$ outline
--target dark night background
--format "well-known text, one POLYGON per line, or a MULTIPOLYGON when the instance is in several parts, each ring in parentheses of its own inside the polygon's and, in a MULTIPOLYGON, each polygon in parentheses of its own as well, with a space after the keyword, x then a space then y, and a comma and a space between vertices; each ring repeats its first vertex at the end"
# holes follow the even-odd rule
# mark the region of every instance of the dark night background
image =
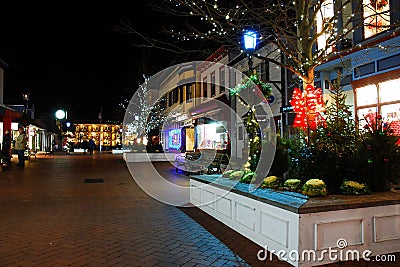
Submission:
POLYGON ((28 5, 20 3, 1 8, 0 23, 0 57, 10 66, 5 70, 4 87, 4 104, 22 104, 22 92, 30 92, 30 102, 34 104, 37 117, 47 114, 51 116, 59 108, 65 108, 68 112, 68 120, 73 121, 96 121, 102 106, 103 121, 114 120, 123 122, 124 110, 118 105, 124 97, 130 99, 141 82, 141 73, 152 74, 168 66, 173 56, 163 51, 143 50, 131 45, 131 36, 115 29, 124 22, 128 22, 134 27, 146 32, 157 33, 162 22, 160 15, 150 10, 150 1, 133 1, 129 6, 110 1, 105 3, 80 1, 82 3, 64 2, 55 2, 51 5, 36 3, 28 5))

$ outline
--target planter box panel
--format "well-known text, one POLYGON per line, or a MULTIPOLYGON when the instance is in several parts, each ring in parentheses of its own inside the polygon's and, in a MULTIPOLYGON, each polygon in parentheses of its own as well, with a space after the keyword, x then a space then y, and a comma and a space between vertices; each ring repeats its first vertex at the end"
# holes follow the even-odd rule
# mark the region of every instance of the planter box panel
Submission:
POLYGON ((277 217, 265 212, 261 211, 260 214, 260 234, 286 248, 288 248, 289 223, 289 221, 285 219, 277 217))
POLYGON ((201 188, 199 186, 192 184, 190 186, 190 201, 195 205, 200 205, 201 203, 201 188))
POLYGON ((374 216, 373 219, 374 225, 373 223, 374 229, 374 242, 379 243, 377 242, 382 242, 392 240, 400 240, 400 214, 392 214, 394 215, 380 216, 374 216))
POLYGON ((205 189, 203 190, 202 191, 202 203, 203 203, 205 208, 209 208, 213 210, 215 209, 215 200, 216 202, 215 196, 215 192, 210 191, 210 190, 205 189))
POLYGON ((223 215, 229 219, 232 219, 232 214, 233 204, 232 199, 226 197, 220 196, 222 195, 217 195, 216 206, 216 211, 222 215, 223 215))
POLYGON ((256 220, 255 207, 247 204, 247 203, 236 202, 235 205, 235 221, 241 225, 254 232, 255 230, 255 222, 256 220))
POLYGON ((347 244, 344 246, 357 245, 361 245, 365 242, 363 238, 364 228, 363 219, 355 219, 353 220, 342 220, 323 222, 319 222, 314 224, 315 229, 314 242, 314 250, 320 250, 330 248, 328 247, 334 248, 338 247, 338 240, 341 240, 347 244))

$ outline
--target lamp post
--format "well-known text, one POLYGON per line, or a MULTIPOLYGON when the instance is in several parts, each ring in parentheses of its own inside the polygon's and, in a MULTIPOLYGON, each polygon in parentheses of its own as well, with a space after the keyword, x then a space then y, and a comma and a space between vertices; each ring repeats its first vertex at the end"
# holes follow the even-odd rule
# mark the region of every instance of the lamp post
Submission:
MULTIPOLYGON (((61 139, 62 141, 62 132, 61 121, 65 119, 67 119, 67 115, 66 111, 60 109, 56 111, 55 115, 56 119, 56 123, 59 129, 59 140, 61 139)), ((61 141, 61 145, 62 147, 62 143, 61 141)))
POLYGON ((252 54, 255 49, 257 45, 257 41, 258 37, 257 32, 256 32, 252 30, 248 30, 244 32, 243 36, 243 40, 244 48, 247 54, 248 60, 248 65, 250 74, 251 73, 253 72, 253 67, 252 54))
POLYGON ((24 104, 24 113, 26 114, 28 109, 29 95, 29 93, 22 93, 22 96, 24 104))

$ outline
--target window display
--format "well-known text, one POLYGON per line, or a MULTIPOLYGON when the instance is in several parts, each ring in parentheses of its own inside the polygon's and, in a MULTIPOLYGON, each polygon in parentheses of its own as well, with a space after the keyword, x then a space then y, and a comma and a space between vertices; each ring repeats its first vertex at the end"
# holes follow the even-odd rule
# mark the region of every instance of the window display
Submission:
POLYGON ((368 85, 360 88, 356 88, 357 98, 356 108, 357 107, 356 113, 358 117, 360 128, 364 128, 367 123, 371 126, 374 126, 377 122, 375 117, 380 116, 384 127, 392 129, 395 135, 400 135, 400 122, 399 118, 400 114, 400 79, 393 79, 386 81, 368 85))
POLYGON ((195 127, 196 131, 197 141, 197 149, 227 149, 228 141, 228 134, 225 127, 219 123, 212 123, 208 124, 202 124, 195 127))
POLYGON ((166 149, 176 149, 176 150, 180 148, 181 146, 181 129, 172 129, 168 131, 168 148, 166 149))
POLYGON ((363 12, 365 20, 364 35, 365 39, 370 37, 386 30, 387 28, 384 26, 389 26, 390 24, 389 2, 389 0, 363 0, 364 8, 363 12))

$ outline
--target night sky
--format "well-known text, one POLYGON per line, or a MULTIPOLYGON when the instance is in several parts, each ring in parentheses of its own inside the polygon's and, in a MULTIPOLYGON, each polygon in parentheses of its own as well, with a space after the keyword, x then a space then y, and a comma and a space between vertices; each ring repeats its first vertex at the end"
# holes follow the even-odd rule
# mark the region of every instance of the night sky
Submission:
POLYGON ((124 111, 119 105, 124 97, 130 99, 140 82, 141 73, 152 74, 168 66, 172 56, 164 52, 140 49, 132 45, 132 36, 115 30, 124 22, 128 22, 134 27, 144 31, 156 33, 162 22, 147 6, 152 1, 135 1, 128 5, 112 2, 105 3, 80 1, 80 3, 66 2, 53 2, 55 5, 41 5, 34 1, 31 6, 17 2, 15 6, 2 7, 0 18, 0 58, 10 65, 5 71, 4 92, 4 104, 22 104, 22 92, 30 92, 30 101, 35 104, 36 116, 52 114, 59 108, 65 108, 68 112, 68 119, 72 121, 96 121, 101 107, 103 108, 103 121, 112 120, 123 121, 124 111), (140 18, 145 13, 148 21, 140 18), (162 59, 159 54, 165 55, 162 59))

